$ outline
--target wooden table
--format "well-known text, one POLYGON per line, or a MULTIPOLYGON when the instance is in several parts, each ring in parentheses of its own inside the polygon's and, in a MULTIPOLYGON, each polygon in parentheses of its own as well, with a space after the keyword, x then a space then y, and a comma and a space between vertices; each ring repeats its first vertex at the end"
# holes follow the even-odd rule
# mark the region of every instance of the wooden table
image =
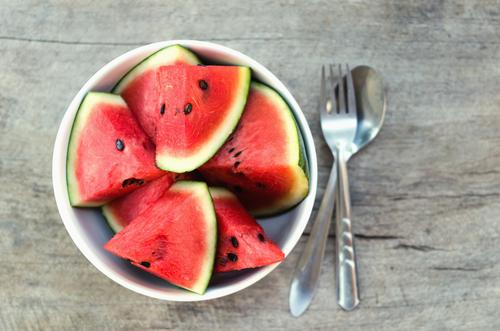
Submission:
POLYGON ((355 1, 166 1, 127 3, 119 1, 0 1, 0 262, 0 330, 198 330, 500 330, 500 1, 438 1, 416 2, 359 0, 355 1), (268 277, 248 289, 223 299, 198 303, 167 303, 138 295, 119 286, 101 274, 79 252, 65 231, 55 206, 51 180, 52 144, 65 109, 82 84, 104 64, 129 49, 151 42, 176 38, 209 40, 238 49, 264 64, 286 83, 305 111, 315 138, 319 158, 320 196, 332 161, 320 133, 317 108, 320 65, 330 62, 372 65, 382 73, 389 90, 389 106, 384 128, 375 142, 350 162, 354 228, 358 252, 362 302, 358 310, 347 314, 337 307, 334 293, 333 240, 329 243, 319 290, 308 312, 297 320, 288 313, 288 292, 291 273, 308 237, 308 230, 289 258, 268 277))

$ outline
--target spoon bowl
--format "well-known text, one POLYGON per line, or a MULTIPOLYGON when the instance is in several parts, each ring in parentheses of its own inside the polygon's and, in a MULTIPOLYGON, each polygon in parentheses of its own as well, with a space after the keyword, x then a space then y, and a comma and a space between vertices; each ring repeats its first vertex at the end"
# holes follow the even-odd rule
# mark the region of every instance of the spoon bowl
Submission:
POLYGON ((358 122, 355 136, 351 150, 353 155, 374 139, 382 127, 385 116, 387 102, 386 101, 386 95, 383 82, 381 76, 372 68, 364 65, 355 67, 352 71, 353 80, 356 99, 358 122))

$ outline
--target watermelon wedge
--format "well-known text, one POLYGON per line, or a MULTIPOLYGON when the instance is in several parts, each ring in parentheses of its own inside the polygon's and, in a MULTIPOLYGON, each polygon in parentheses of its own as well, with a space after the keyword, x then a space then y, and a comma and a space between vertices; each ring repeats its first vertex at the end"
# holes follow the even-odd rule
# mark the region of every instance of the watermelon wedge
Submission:
POLYGON ((162 67, 158 70, 158 77, 160 92, 160 101, 157 105, 156 111, 161 117, 158 123, 155 140, 156 144, 156 164, 162 169, 179 173, 191 171, 197 168, 210 159, 224 143, 236 126, 240 118, 247 100, 251 74, 249 67, 227 66, 195 66, 175 65, 162 67))
POLYGON ((243 207, 234 194, 227 190, 222 188, 210 188, 210 193, 213 199, 218 225, 218 244, 216 256, 215 272, 224 272, 264 266, 281 261, 286 257, 278 246, 267 237, 262 228, 256 221, 243 207))
POLYGON ((201 167, 199 171, 210 185, 227 187, 235 193, 246 208, 255 216, 262 216, 271 215, 289 209, 301 201, 308 194, 308 180, 304 170, 304 159, 297 128, 291 111, 286 103, 279 94, 272 89, 262 84, 253 81, 244 113, 236 130, 214 157, 201 167))
POLYGON ((157 108, 158 95, 156 71, 161 66, 177 64, 183 64, 196 65, 200 62, 196 55, 187 49, 179 45, 174 45, 163 48, 149 56, 133 68, 117 83, 112 92, 122 96, 131 110, 134 114, 148 136, 154 141, 156 129, 156 124, 159 119, 160 115, 157 108))
POLYGON ((119 232, 134 219, 143 212, 151 207, 174 183, 179 175, 174 173, 166 173, 165 175, 148 183, 142 187, 128 194, 106 204, 102 207, 102 211, 108 223, 114 232, 119 232))
POLYGON ((136 189, 147 182, 161 176, 165 173, 155 166, 154 157, 154 146, 138 124, 122 98, 116 95, 105 93, 89 92, 81 103, 72 128, 68 149, 67 164, 67 178, 69 198, 72 206, 99 206, 110 200, 125 194, 136 189))
POLYGON ((157 201, 105 244, 105 249, 118 256, 130 260, 132 264, 155 275, 168 281, 173 284, 200 294, 205 292, 212 274, 217 240, 217 224, 212 201, 207 186, 203 182, 181 181, 176 183, 157 201))

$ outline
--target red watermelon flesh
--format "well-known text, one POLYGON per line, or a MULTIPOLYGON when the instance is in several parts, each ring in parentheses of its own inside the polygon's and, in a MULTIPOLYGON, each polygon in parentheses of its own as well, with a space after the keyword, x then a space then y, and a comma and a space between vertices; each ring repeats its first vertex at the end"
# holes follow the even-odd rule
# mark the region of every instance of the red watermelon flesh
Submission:
POLYGON ((165 173, 155 166, 154 157, 154 146, 135 120, 132 114, 121 97, 114 94, 91 92, 82 101, 74 122, 68 147, 67 178, 70 201, 73 206, 98 206, 136 189, 147 182, 161 176, 165 173))
POLYGON ((159 92, 157 85, 157 81, 156 72, 160 66, 178 64, 191 64, 195 65, 199 63, 198 58, 190 51, 179 45, 173 45, 160 50, 145 59, 132 69, 124 76, 113 90, 113 93, 120 94, 124 99, 134 114, 148 136, 154 141, 156 126, 160 116, 157 107, 159 92))
POLYGON ((116 255, 129 260, 134 265, 174 284, 200 294, 204 293, 211 277, 214 261, 217 237, 217 223, 210 194, 205 183, 199 182, 180 181, 176 183, 157 201, 105 244, 105 249, 116 255))
POLYGON ((264 85, 252 82, 251 88, 244 113, 237 128, 217 154, 198 170, 211 185, 224 186, 233 191, 252 214, 260 216, 269 215, 291 208, 305 197, 308 191, 308 180, 302 167, 304 162, 297 129, 293 116, 288 106, 278 93, 264 85))
POLYGON ((195 66, 176 65, 161 67, 158 72, 159 87, 161 96, 155 110, 161 115, 157 127, 155 140, 156 144, 156 163, 162 169, 175 172, 185 172, 194 170, 213 156, 236 127, 244 108, 247 98, 250 80, 250 69, 246 67, 230 66, 195 66))
POLYGON ((218 226, 218 242, 215 267, 215 272, 224 272, 264 266, 281 261, 286 257, 278 246, 270 239, 266 235, 263 229, 249 213, 244 208, 235 196, 230 191, 220 188, 210 188, 210 192, 212 196, 214 203, 218 226))
POLYGON ((173 173, 166 173, 165 175, 124 196, 110 202, 103 206, 102 209, 103 213, 111 228, 116 232, 120 231, 134 219, 143 212, 151 207, 174 183, 182 175, 173 173))

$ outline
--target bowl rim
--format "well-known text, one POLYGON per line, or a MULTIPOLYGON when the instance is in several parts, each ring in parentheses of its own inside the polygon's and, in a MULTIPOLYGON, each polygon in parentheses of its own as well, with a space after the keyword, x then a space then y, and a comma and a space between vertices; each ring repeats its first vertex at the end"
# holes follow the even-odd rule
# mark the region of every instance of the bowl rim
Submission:
POLYGON ((77 228, 70 211, 74 207, 70 206, 66 185, 66 166, 67 148, 69 141, 69 134, 79 105, 84 96, 88 91, 117 67, 144 52, 151 53, 165 47, 178 44, 188 48, 200 48, 226 54, 248 64, 252 69, 257 71, 268 80, 272 82, 271 86, 278 91, 290 106, 302 136, 309 167, 309 194, 300 204, 305 204, 301 219, 296 228, 286 240, 282 250, 287 257, 300 239, 306 227, 312 212, 317 189, 317 159, 313 136, 305 116, 296 100, 282 82, 264 66, 255 60, 244 54, 231 48, 207 41, 189 40, 169 40, 152 43, 135 48, 113 59, 98 70, 83 86, 78 92, 67 107, 59 126, 54 145, 52 164, 52 177, 54 194, 59 214, 68 233, 79 250, 99 271, 118 284, 137 293, 162 300, 190 302, 208 300, 218 298, 238 292, 252 285, 263 278, 276 268, 282 262, 263 267, 234 284, 230 284, 205 293, 201 295, 195 295, 188 291, 183 291, 178 294, 165 293, 160 290, 147 287, 130 280, 109 267, 90 248, 91 243, 77 228))

